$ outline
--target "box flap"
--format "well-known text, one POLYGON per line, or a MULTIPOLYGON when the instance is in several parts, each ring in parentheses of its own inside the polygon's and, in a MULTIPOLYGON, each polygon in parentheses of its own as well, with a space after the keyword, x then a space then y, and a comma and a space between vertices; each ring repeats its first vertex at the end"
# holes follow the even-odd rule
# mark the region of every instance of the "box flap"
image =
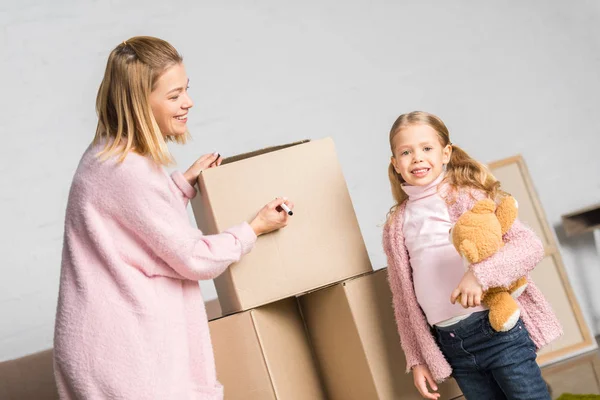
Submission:
POLYGON ((272 386, 270 377, 253 323, 250 312, 245 312, 214 320, 209 324, 212 343, 215 350, 215 357, 217 373, 217 378, 225 388, 225 395, 228 400, 249 400, 248 393, 253 393, 253 399, 277 400, 272 386))
POLYGON ((225 158, 223 160, 221 165, 229 164, 238 161, 254 157, 272 152, 281 150, 290 147, 306 143, 310 141, 310 139, 307 139, 287 144, 269 147, 237 155, 225 158))
POLYGON ((297 399, 325 400, 325 395, 318 374, 317 369, 295 298, 289 298, 251 311, 257 333, 277 398, 282 400, 297 399))
POLYGON ((345 292, 344 285, 336 285, 299 298, 303 314, 311 342, 315 352, 325 385, 328 397, 334 399, 354 400, 377 399, 377 393, 363 346, 345 292))

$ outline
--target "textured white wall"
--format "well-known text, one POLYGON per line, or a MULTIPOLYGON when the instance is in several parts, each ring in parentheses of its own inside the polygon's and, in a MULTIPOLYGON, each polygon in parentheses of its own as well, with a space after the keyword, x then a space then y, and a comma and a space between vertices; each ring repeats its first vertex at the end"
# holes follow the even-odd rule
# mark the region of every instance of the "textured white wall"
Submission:
MULTIPOLYGON (((184 55, 196 107, 190 115, 190 129, 195 139, 189 146, 172 148, 183 169, 202 153, 217 151, 228 155, 305 138, 333 136, 373 264, 378 269, 386 263, 380 243, 381 225, 391 202, 386 174, 389 152, 386 133, 398 114, 420 108, 440 115, 451 129, 453 141, 485 163, 520 153, 525 157, 550 223, 558 226, 561 214, 600 201, 599 127, 600 123, 600 7, 598 2, 531 1, 481 2, 463 0, 450 2, 361 0, 285 2, 271 0, 215 2, 113 1, 109 2, 62 0, 51 2, 25 0, 0 4, 0 97, 2 146, 0 161, 0 242, 2 258, 0 285, 0 361, 51 347, 58 285, 65 204, 74 168, 95 130, 94 98, 110 50, 124 39, 141 34, 159 36, 173 43, 184 55)), ((562 251, 578 297, 595 331, 600 331, 600 264, 590 235, 562 242, 562 251)), ((202 283, 206 299, 216 297, 211 283, 202 283)))

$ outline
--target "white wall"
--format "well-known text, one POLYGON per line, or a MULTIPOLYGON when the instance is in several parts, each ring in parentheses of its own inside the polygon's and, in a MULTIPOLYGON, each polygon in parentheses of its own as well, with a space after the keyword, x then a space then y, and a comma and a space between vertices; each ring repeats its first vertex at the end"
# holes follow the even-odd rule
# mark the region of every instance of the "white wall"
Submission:
MULTIPOLYGON (((109 51, 123 40, 141 33, 170 40, 184 55, 196 106, 188 123, 195 140, 187 146, 172 148, 183 169, 202 153, 217 151, 227 155, 305 138, 334 137, 372 262, 377 269, 386 263, 380 244, 381 226, 391 201, 386 174, 389 152, 386 133, 398 114, 420 108, 441 115, 451 130, 453 140, 485 163, 520 153, 525 157, 550 223, 558 226, 561 214, 599 201, 600 49, 600 2, 588 1, 429 2, 372 0, 283 2, 275 0, 213 2, 143 0, 134 2, 20 0, 0 4, 0 132, 2 136, 0 175, 0 242, 2 258, 0 281, 0 361, 51 347, 61 254, 64 211, 72 174, 95 129, 94 100, 109 51)), ((590 235, 563 242, 562 250, 575 290, 595 332, 600 332, 600 264, 590 235)), ((202 283, 206 298, 216 297, 211 283, 202 283)))

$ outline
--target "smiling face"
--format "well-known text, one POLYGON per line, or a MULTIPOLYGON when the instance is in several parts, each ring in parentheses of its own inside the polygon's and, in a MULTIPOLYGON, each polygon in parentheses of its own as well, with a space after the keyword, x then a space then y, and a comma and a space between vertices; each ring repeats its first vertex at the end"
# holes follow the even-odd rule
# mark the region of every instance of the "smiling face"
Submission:
POLYGON ((430 126, 425 124, 411 124, 400 129, 395 135, 393 139, 393 155, 391 159, 393 165, 396 172, 401 175, 405 182, 410 185, 419 186, 425 186, 433 182, 443 171, 443 166, 449 162, 451 153, 451 145, 442 146, 438 132, 430 126))
POLYGON ((188 94, 188 87, 189 81, 183 63, 178 63, 168 68, 160 77, 156 82, 155 86, 150 95, 149 99, 152 112, 163 136, 181 136, 186 134, 187 130, 187 123, 188 111, 194 105, 188 94))

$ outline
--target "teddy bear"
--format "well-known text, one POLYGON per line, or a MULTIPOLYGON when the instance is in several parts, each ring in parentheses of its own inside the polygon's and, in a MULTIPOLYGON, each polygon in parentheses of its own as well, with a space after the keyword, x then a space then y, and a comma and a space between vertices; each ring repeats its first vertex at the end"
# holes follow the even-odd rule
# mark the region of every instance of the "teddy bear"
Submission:
MULTIPOLYGON (((504 244, 502 237, 510 228, 517 217, 518 204, 512 196, 504 196, 498 205, 492 199, 484 199, 477 202, 471 210, 464 213, 456 222, 450 232, 450 239, 456 249, 463 258, 466 267, 479 262, 495 254, 504 244)), ((508 287, 491 287, 483 293, 482 301, 489 309, 489 319, 491 327, 498 332, 512 330, 520 316, 520 309, 515 299, 527 288, 527 281, 525 277, 521 277, 508 287)))

